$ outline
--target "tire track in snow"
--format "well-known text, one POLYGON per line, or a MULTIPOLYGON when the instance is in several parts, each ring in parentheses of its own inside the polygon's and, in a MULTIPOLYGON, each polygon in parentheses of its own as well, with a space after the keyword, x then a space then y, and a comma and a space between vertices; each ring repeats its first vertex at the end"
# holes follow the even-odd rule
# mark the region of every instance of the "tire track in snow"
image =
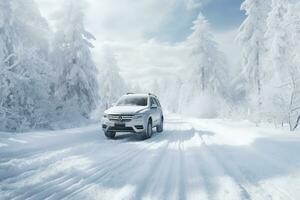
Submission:
POLYGON ((79 152, 82 153, 82 150, 86 150, 87 148, 85 147, 89 147, 96 144, 95 143, 95 142, 92 143, 84 144, 69 148, 53 151, 49 151, 32 156, 28 158, 19 158, 15 159, 15 158, 9 161, 0 164, 0 171, 6 172, 6 175, 1 175, 2 178, 0 180, 1 183, 6 184, 13 183, 20 179, 28 178, 29 176, 33 175, 33 173, 42 171, 44 169, 48 166, 58 161, 58 160, 63 158, 69 156, 77 155, 79 152), (14 172, 7 173, 7 168, 8 168, 14 172))
MULTIPOLYGON (((186 197, 180 199, 218 199, 242 199, 239 192, 237 184, 227 175, 226 180, 227 185, 219 184, 225 192, 220 195, 220 191, 216 191, 216 178, 224 174, 224 169, 216 162, 212 156, 208 154, 204 145, 203 144, 204 142, 201 137, 202 135, 193 128, 192 129, 192 138, 186 141, 182 141, 181 149, 184 149, 180 153, 182 154, 181 163, 181 169, 183 169, 182 177, 183 181, 180 183, 182 184, 180 188, 185 188, 183 190, 186 197), (231 191, 232 187, 237 189, 231 191), (225 193, 229 191, 230 191, 230 195, 225 193)), ((185 124, 189 124, 190 127, 194 127, 188 122, 184 122, 185 124)))
MULTIPOLYGON (((243 163, 243 166, 229 158, 233 155, 226 155, 226 152, 221 152, 216 148, 211 148, 210 145, 214 145, 214 143, 210 141, 211 136, 205 135, 200 135, 204 143, 206 148, 208 151, 207 155, 211 154, 219 164, 214 165, 216 166, 219 165, 223 167, 228 175, 230 177, 238 184, 241 190, 244 194, 244 198, 249 199, 253 198, 256 199, 294 199, 290 195, 273 185, 274 190, 278 189, 279 194, 271 193, 264 188, 260 183, 255 180, 257 171, 253 172, 253 170, 243 163), (227 159, 223 159, 225 155, 227 159)), ((260 157, 261 162, 264 163, 269 162, 268 161, 274 164, 270 170, 274 167, 278 167, 275 162, 277 161, 275 159, 271 162, 270 155, 265 154, 264 156, 257 151, 258 150, 249 145, 249 149, 251 149, 251 155, 256 156, 256 159, 260 157)), ((237 149, 234 153, 239 153, 237 149)), ((273 184, 268 183, 269 186, 273 184)), ((218 133, 219 134, 225 134, 223 133, 218 133)))
MULTIPOLYGON (((155 136, 156 140, 156 142, 165 142, 167 143, 158 149, 154 149, 150 151, 155 155, 151 156, 155 158, 152 159, 143 154, 142 153, 139 157, 135 157, 134 161, 129 160, 130 165, 126 164, 125 167, 118 168, 111 173, 106 178, 108 181, 113 175, 118 174, 122 174, 120 178, 122 179, 122 175, 128 173, 128 169, 131 165, 135 165, 137 166, 135 170, 132 171, 137 171, 138 173, 134 176, 126 177, 129 183, 137 184, 139 189, 141 189, 137 192, 143 195, 144 195, 144 190, 139 188, 146 188, 142 185, 149 182, 149 178, 147 177, 152 177, 156 170, 157 171, 157 165, 158 160, 160 162, 164 161, 164 160, 161 155, 164 155, 166 150, 169 143, 169 136, 166 132, 161 135, 157 136, 155 136), (147 163, 151 163, 152 169, 153 167, 152 171, 147 168, 149 170, 143 171, 144 173, 138 171, 147 163), (148 175, 144 176, 145 171, 148 175), (140 180, 143 180, 141 184, 140 180)), ((100 183, 96 182, 97 186, 102 185, 106 186, 105 185, 105 181, 101 181, 100 183)), ((71 196, 67 196, 68 199, 74 197, 75 199, 75 194, 79 193, 79 195, 81 191, 75 193, 71 196)), ((136 197, 134 198, 131 199, 140 199, 136 197)), ((118 196, 118 193, 115 195, 113 196, 118 196)), ((150 153, 146 151, 147 154, 150 153)), ((87 190, 88 188, 84 189, 87 190)), ((174 154, 177 155, 179 154, 174 154)), ((140 195, 135 195, 138 196, 140 195)))
POLYGON ((204 134, 199 134, 199 136, 203 144, 206 153, 205 154, 210 156, 205 156, 210 159, 206 161, 214 163, 210 166, 217 167, 223 169, 223 171, 241 191, 241 195, 240 199, 250 200, 253 199, 258 199, 265 200, 265 199, 270 197, 271 195, 267 193, 255 183, 251 182, 249 177, 246 177, 242 170, 238 168, 237 167, 231 160, 227 155, 222 152, 220 152, 210 147, 210 144, 214 144, 213 143, 209 141, 211 136, 204 134), (257 196, 253 197, 253 193, 251 189, 249 188, 255 187, 260 190, 259 195, 260 196, 257 196), (225 159, 224 157, 226 157, 226 161, 225 159))
MULTIPOLYGON (((274 199, 273 194, 268 193, 264 188, 263 189, 259 183, 257 183, 253 182, 251 176, 248 175, 248 171, 242 168, 239 164, 234 162, 229 156, 227 156, 225 161, 224 157, 224 153, 220 152, 209 147, 209 137, 204 137, 206 138, 201 137, 201 140, 202 139, 206 149, 208 150, 209 154, 213 156, 217 162, 220 167, 221 165, 223 169, 224 167, 225 173, 229 175, 228 176, 232 178, 239 187, 240 188, 243 195, 242 199, 248 200, 255 199, 268 200, 266 199, 272 200, 274 199)), ((281 197, 275 199, 283 199, 288 200, 293 199, 288 196, 284 195, 281 197)))
MULTIPOLYGON (((29 185, 27 188, 29 189, 25 191, 31 194, 38 190, 39 189, 49 189, 46 187, 50 186, 51 181, 55 180, 60 181, 64 178, 68 176, 63 176, 62 178, 63 173, 65 173, 66 172, 62 172, 60 173, 55 175, 52 180, 48 181, 49 180, 45 180, 48 182, 42 184, 38 183, 34 185, 29 185)), ((90 153, 96 153, 98 149, 99 152, 99 148, 94 147, 96 148, 90 153)), ((23 191, 19 191, 18 194, 19 195, 23 195, 27 194, 23 194, 23 191)), ((52 166, 56 167, 55 166, 56 163, 53 163, 53 165, 47 166, 48 168, 52 166)), ((125 155, 129 152, 125 151, 124 154, 125 155)), ((95 166, 95 168, 98 167, 102 167, 100 166, 95 166)), ((46 169, 43 171, 47 171, 47 167, 46 169)), ((69 176, 73 177, 72 176, 72 173, 71 176, 69 173, 69 176)), ((26 188, 24 189, 23 187, 23 190, 27 189, 26 188)), ((42 192, 43 192, 43 190, 39 191, 42 192)), ((89 152, 86 153, 89 154, 89 152)), ((111 149, 111 146, 110 147, 111 149)))
MULTIPOLYGON (((125 163, 132 158, 140 154, 144 151, 151 146, 155 145, 157 143, 152 139, 143 144, 142 147, 138 152, 136 148, 130 148, 126 151, 114 158, 103 162, 101 161, 102 164, 94 166, 85 171, 85 173, 79 176, 74 176, 74 173, 67 176, 61 181, 54 184, 48 183, 52 185, 46 185, 45 187, 47 191, 51 190, 56 191, 55 194, 51 193, 51 194, 44 195, 44 191, 40 191, 39 193, 33 195, 33 197, 37 196, 36 200, 37 199, 49 197, 49 199, 60 199, 69 195, 73 193, 76 193, 85 189, 94 182, 102 178, 112 172, 117 168, 125 163), (62 187, 64 183, 67 186, 62 187)), ((134 147, 137 147, 136 143, 134 147)), ((127 144, 132 144, 131 142, 127 144)))
POLYGON ((153 164, 153 170, 149 171, 147 175, 142 183, 138 185, 138 189, 135 195, 132 199, 137 199, 135 200, 144 199, 182 199, 186 199, 185 189, 185 175, 183 149, 184 149, 183 144, 185 137, 186 131, 178 131, 175 135, 172 131, 168 131, 165 133, 168 144, 165 150, 161 153, 160 158, 156 160, 153 164))
MULTIPOLYGON (((208 146, 203 139, 203 135, 207 135, 197 132, 195 140, 201 144, 201 149, 198 151, 194 151, 195 160, 200 159, 203 164, 198 166, 201 174, 202 174, 204 181, 204 185, 206 186, 208 193, 208 199, 217 199, 215 200, 221 199, 225 200, 238 199, 249 200, 251 199, 247 191, 244 187, 239 184, 228 172, 212 152, 208 146), (216 184, 218 187, 217 189, 216 184)), ((211 136, 206 136, 209 137, 211 136)))
MULTIPOLYGON (((27 161, 29 162, 28 165, 33 168, 29 170, 26 167, 22 173, 7 179, 1 182, 1 184, 6 186, 7 187, 11 187, 19 183, 18 180, 22 180, 23 181, 27 179, 29 179, 46 171, 49 167, 54 165, 58 162, 61 161, 62 158, 65 159, 70 157, 79 156, 83 157, 91 153, 92 150, 94 153, 98 148, 95 147, 91 150, 91 145, 96 143, 92 143, 88 144, 85 144, 76 146, 76 147, 59 151, 50 152, 53 155, 47 156, 49 157, 44 158, 44 155, 48 154, 49 152, 37 156, 31 160, 27 161), (42 163, 39 165, 35 165, 34 167, 30 166, 30 165, 35 162, 40 162, 42 163), (84 154, 82 150, 86 151, 84 154), (47 161, 45 162, 41 162, 42 161, 40 160, 47 161), (86 148, 87 146, 90 147, 90 148, 86 148), (12 186, 9 185, 11 184, 12 186)), ((17 186, 20 187, 20 185, 17 186)))
MULTIPOLYGON (((258 158, 263 162, 261 163, 266 163, 270 166, 272 166, 272 170, 283 171, 287 168, 289 168, 289 163, 278 162, 273 154, 267 154, 261 151, 260 151, 253 147, 250 147, 250 150, 256 158, 258 158)), ((295 200, 295 198, 287 192, 283 190, 278 186, 277 186, 271 182, 267 182, 267 187, 262 184, 265 183, 260 181, 258 184, 259 184, 262 189, 266 191, 270 189, 273 191, 268 191, 269 193, 272 192, 272 195, 284 199, 291 200, 295 200)), ((253 171, 254 170, 246 166, 246 168, 235 162, 234 162, 236 166, 243 170, 243 174, 247 174, 248 179, 254 182, 257 177, 257 172, 253 171)), ((278 148, 277 146, 277 152, 279 147, 278 148)))
MULTIPOLYGON (((150 149, 137 156, 130 160, 123 166, 118 167, 120 168, 115 169, 113 173, 109 174, 100 181, 95 183, 99 189, 99 187, 104 187, 116 185, 120 184, 120 182, 125 182, 123 187, 119 188, 119 191, 116 191, 107 198, 101 197, 101 199, 115 199, 117 200, 123 197, 123 188, 129 185, 137 186, 138 191, 134 191, 134 192, 130 194, 130 199, 141 199, 136 197, 138 193, 143 193, 143 185, 148 181, 152 174, 156 169, 157 163, 160 163, 161 157, 167 149, 169 144, 167 141, 164 140, 159 142, 152 148, 156 149, 150 149), (119 178, 115 179, 116 175, 119 178)), ((72 199, 80 196, 76 199, 85 199, 85 196, 89 191, 91 187, 87 187, 84 191, 80 191, 77 193, 75 193, 71 196, 67 196, 67 199, 72 199)))
POLYGON ((131 155, 126 155, 125 157, 121 156, 120 156, 116 159, 118 160, 113 162, 107 166, 103 167, 103 170, 93 175, 87 177, 89 178, 91 177, 92 179, 88 181, 83 180, 83 182, 87 182, 88 183, 84 183, 78 184, 78 187, 73 188, 65 194, 57 196, 52 196, 48 199, 62 199, 64 198, 71 199, 75 198, 75 196, 91 187, 94 183, 100 184, 101 186, 102 182, 103 181, 99 182, 97 180, 109 179, 110 177, 115 175, 119 169, 122 169, 121 173, 125 173, 127 172, 123 170, 122 166, 128 166, 128 162, 129 163, 137 162, 135 163, 140 164, 142 159, 144 163, 144 159, 147 155, 145 156, 145 153, 148 154, 149 149, 154 146, 157 145, 157 137, 159 137, 159 135, 155 134, 157 135, 152 138, 142 143, 142 148, 138 149, 134 148, 131 155), (83 184, 83 187, 79 186, 83 184))
MULTIPOLYGON (((53 155, 50 155, 44 159, 44 155, 48 154, 49 152, 42 154, 37 155, 39 156, 34 156, 32 160, 26 161, 26 167, 28 164, 29 169, 25 167, 22 172, 15 175, 11 175, 0 182, 0 188, 2 192, 10 194, 9 199, 18 194, 23 194, 29 191, 35 187, 35 186, 40 184, 39 182, 35 184, 30 184, 30 179, 35 178, 47 171, 48 169, 63 158, 64 159, 75 156, 80 152, 82 157, 88 154, 90 150, 83 154, 81 149, 87 150, 86 146, 91 146, 91 144, 84 144, 80 145, 73 147, 75 148, 64 149, 60 151, 54 151, 49 153, 53 155), (34 163, 37 162, 33 167, 31 163, 34 163), (40 162, 44 160, 46 162, 40 162)), ((23 160, 16 159, 14 164, 17 164, 23 160)), ((54 176, 59 178, 64 173, 60 173, 54 176)), ((20 163, 23 164, 25 163, 20 163)))
MULTIPOLYGON (((157 162, 163 160, 161 157, 158 157, 158 153, 164 155, 168 145, 169 145, 168 136, 167 131, 163 133, 155 135, 153 143, 154 142, 156 143, 163 142, 167 141, 167 143, 157 150, 156 149, 152 150, 155 158, 152 160, 150 160, 153 170, 151 171, 148 170, 148 174, 149 176, 153 176, 153 172, 157 171, 157 162)), ((148 182, 147 174, 146 177, 141 174, 136 174, 140 177, 133 177, 135 176, 127 177, 128 181, 128 182, 132 181, 140 187, 137 188, 144 188, 142 185, 148 182), (140 180, 143 179, 143 183, 139 183, 139 179, 140 180)), ((139 157, 135 157, 136 166, 140 168, 141 163, 145 163, 146 162, 145 158, 147 158, 147 155, 142 154, 141 153, 139 157)), ((117 170, 112 173, 107 175, 108 178, 110 176, 108 175, 121 174, 126 174, 127 172, 124 168, 123 166, 120 171, 119 172, 118 168, 115 169, 117 170)), ((78 193, 82 192, 83 191, 79 191, 70 196, 67 196, 68 199, 78 193)), ((145 192, 142 190, 140 190, 136 193, 140 193, 142 194, 145 192)), ((129 161, 132 165, 133 161, 129 161)), ((139 171, 139 168, 135 169, 139 171)), ((100 183, 101 186, 104 183, 100 183)), ((138 198, 132 198, 135 199, 140 199, 138 198)), ((125 168, 126 170, 126 166, 125 164, 125 168)), ((87 190, 88 188, 84 189, 87 190)), ((146 153, 148 153, 147 150, 146 153)), ((118 194, 115 195, 118 196, 118 194)), ((140 195, 135 195, 138 196, 140 195)))
POLYGON ((184 142, 179 145, 179 168, 180 178, 179 189, 178 193, 179 199, 185 199, 187 198, 187 194, 186 189, 187 188, 186 183, 186 174, 187 168, 185 159, 184 154, 184 142))
POLYGON ((222 156, 218 154, 213 150, 209 147, 209 145, 207 141, 209 137, 204 137, 207 139, 205 139, 200 135, 202 142, 203 140, 203 146, 205 147, 207 154, 208 152, 210 156, 214 158, 216 163, 218 163, 214 165, 221 166, 224 170, 225 174, 226 174, 231 178, 241 191, 241 195, 242 195, 240 199, 247 200, 252 200, 251 194, 247 189, 251 184, 248 183, 247 179, 244 178, 242 173, 239 172, 234 166, 228 165, 228 156, 226 162, 222 157, 222 156))
MULTIPOLYGON (((268 182, 268 186, 267 188, 263 186, 261 181, 257 180, 257 176, 258 178, 259 176, 256 171, 255 171, 250 167, 246 165, 241 165, 241 163, 238 163, 233 160, 229 160, 243 175, 250 183, 250 184, 254 185, 259 188, 260 191, 262 191, 261 193, 265 195, 266 197, 264 198, 277 199, 294 200, 294 199, 291 195, 284 191, 279 188, 275 185, 270 182, 268 182), (272 191, 268 191, 268 189, 272 189, 272 191)), ((259 163, 264 163, 269 165, 273 167, 269 169, 272 170, 283 171, 286 164, 277 162, 276 159, 272 158, 272 155, 269 155, 259 151, 256 149, 250 146, 249 150, 256 158, 256 159, 262 161, 259 163)))
POLYGON ((186 169, 186 184, 187 192, 186 190, 187 198, 185 199, 193 199, 191 200, 201 199, 205 200, 206 199, 210 199, 209 196, 209 192, 203 172, 203 167, 200 166, 204 164, 203 159, 201 155, 195 153, 196 149, 200 151, 201 149, 201 145, 202 145, 200 141, 195 140, 196 135, 194 129, 193 141, 193 145, 194 146, 190 147, 188 142, 186 143, 185 156, 185 160, 188 164, 188 169, 186 169))
MULTIPOLYGON (((4 149, 1 149, 0 156, 0 163, 9 162, 11 158, 18 159, 26 158, 40 154, 44 153, 45 149, 53 151, 62 149, 63 148, 68 148, 74 146, 74 144, 82 144, 82 142, 86 143, 88 142, 92 142, 99 138, 99 134, 98 136, 97 133, 102 133, 99 128, 96 131, 78 132, 77 131, 73 132, 69 132, 61 134, 57 133, 53 134, 47 134, 43 137, 36 137, 42 139, 29 142, 22 146, 12 146, 15 148, 8 147, 4 149), (44 143, 46 145, 40 145, 44 143)), ((31 136, 31 138, 35 136, 31 136)), ((22 136, 24 135, 19 135, 22 136)))
POLYGON ((169 168, 165 166, 168 165, 171 161, 171 156, 169 156, 168 149, 170 145, 169 141, 165 149, 162 154, 161 153, 160 159, 156 159, 153 168, 152 166, 152 171, 149 171, 148 175, 146 176, 144 180, 139 187, 133 199, 139 200, 137 199, 144 199, 141 197, 143 197, 147 198, 150 194, 151 199, 156 199, 152 197, 154 193, 156 194, 164 192, 165 186, 165 182, 164 182, 167 177, 169 177, 169 173, 167 172, 169 168))
MULTIPOLYGON (((133 199, 142 199, 142 197, 145 193, 145 189, 147 188, 147 184, 151 179, 152 176, 153 178, 153 173, 154 173, 160 169, 158 169, 159 163, 162 161, 163 157, 164 159, 163 154, 164 156, 169 146, 169 142, 164 142, 166 143, 163 148, 163 149, 158 152, 155 152, 154 159, 153 158, 150 162, 150 166, 147 166, 147 170, 146 171, 143 169, 139 172, 144 174, 137 174, 137 177, 133 177, 135 178, 134 182, 137 184, 139 184, 139 186, 135 192, 133 199)), ((141 164, 141 160, 137 160, 138 166, 140 162, 141 164)), ((140 170, 142 166, 139 166, 140 170)), ((145 159, 143 158, 142 158, 143 160, 145 159)), ((145 163, 145 161, 142 162, 145 163)), ((125 173, 125 171, 122 172, 125 173)))
MULTIPOLYGON (((186 122, 182 119, 165 120, 168 128, 161 134, 155 134, 153 138, 145 141, 131 142, 124 140, 113 141, 109 140, 101 140, 97 142, 92 142, 96 137, 89 134, 89 138, 82 141, 83 145, 73 146, 72 150, 55 156, 56 151, 52 151, 53 155, 49 157, 47 162, 38 162, 47 152, 35 154, 45 150, 64 149, 78 143, 78 138, 66 144, 61 144, 56 148, 51 145, 29 153, 29 158, 24 154, 20 155, 18 162, 22 162, 23 156, 35 165, 30 167, 33 171, 25 171, 11 179, 0 182, 0 198, 10 199, 85 199, 89 197, 96 199, 123 199, 127 197, 132 200, 149 199, 177 199, 181 200, 188 199, 229 200, 233 199, 252 200, 282 199, 286 200, 293 199, 289 194, 282 190, 275 184, 264 185, 264 182, 259 180, 259 172, 239 160, 230 157, 230 151, 222 151, 221 145, 214 144, 215 140, 220 138, 193 129, 193 123, 186 122), (99 196, 92 196, 94 191, 106 192, 110 195, 106 198, 99 196), (74 166, 59 167, 65 163, 59 159, 64 156, 67 164, 74 162, 74 166), (81 159, 92 161, 89 163, 80 163, 81 159), (38 178, 38 182, 31 182, 30 178, 38 178), (77 164, 85 168, 79 169, 75 168, 77 164), (1 190, 6 183, 6 191, 1 190), (133 187, 126 191, 128 185, 133 187), (85 150, 84 145, 90 146, 85 150), (189 129, 184 128, 188 125, 189 129)), ((281 165, 275 157, 259 151, 250 145, 246 153, 256 157, 256 160, 261 160, 275 166, 277 168, 284 168, 286 164, 281 165)), ((76 137, 83 138, 84 133, 79 133, 76 137)), ((7 164, 12 164, 8 159, 8 163, 2 163, 2 167, 7 164)), ((240 146, 233 152, 238 153, 240 146)), ((216 134, 225 134, 225 132, 216 134)))

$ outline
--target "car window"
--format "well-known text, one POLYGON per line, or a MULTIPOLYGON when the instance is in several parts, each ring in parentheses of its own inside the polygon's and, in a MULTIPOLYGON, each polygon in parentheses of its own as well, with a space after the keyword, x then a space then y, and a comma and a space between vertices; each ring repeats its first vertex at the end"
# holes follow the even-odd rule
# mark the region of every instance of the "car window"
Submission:
POLYGON ((148 98, 147 97, 143 97, 129 96, 125 96, 123 97, 118 101, 116 105, 119 106, 147 106, 148 102, 148 98))
POLYGON ((160 108, 161 106, 161 105, 158 99, 155 99, 156 103, 160 108))
POLYGON ((155 104, 156 106, 157 104, 154 98, 152 96, 150 99, 151 104, 149 105, 152 106, 155 104))

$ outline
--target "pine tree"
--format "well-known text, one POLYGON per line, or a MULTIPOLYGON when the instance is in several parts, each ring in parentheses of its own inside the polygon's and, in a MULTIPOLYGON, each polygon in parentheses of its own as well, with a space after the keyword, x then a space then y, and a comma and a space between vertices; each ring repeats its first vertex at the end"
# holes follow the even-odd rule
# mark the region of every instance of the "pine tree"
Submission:
POLYGON ((240 27, 239 32, 237 39, 243 48, 243 63, 245 78, 247 81, 247 90, 251 101, 255 102, 250 107, 251 111, 254 116, 258 121, 260 117, 259 113, 261 108, 262 102, 261 96, 262 90, 262 79, 264 71, 263 64, 263 59, 265 52, 265 40, 264 36, 266 31, 266 21, 268 13, 270 9, 270 4, 269 0, 245 0, 240 8, 246 12, 247 17, 240 27))
POLYGON ((267 22, 267 29, 265 34, 268 53, 269 61, 271 68, 269 71, 277 72, 276 77, 278 77, 280 82, 285 82, 287 77, 288 69, 287 65, 289 61, 287 57, 287 53, 288 45, 287 38, 288 34, 286 31, 286 27, 284 27, 287 16, 289 0, 272 0, 271 9, 268 15, 267 22))
POLYGON ((23 7, 23 1, 7 0, 0 0, 0 7, 0 70, 0 119, 1 117, 0 129, 5 130, 21 130, 26 128, 43 127, 47 125, 47 116, 51 111, 48 103, 50 78, 48 71, 50 67, 44 58, 48 52, 47 45, 41 46, 36 44, 40 42, 47 43, 47 39, 39 35, 31 34, 33 32, 38 32, 42 30, 47 31, 48 25, 37 23, 44 20, 38 12, 32 12, 38 10, 34 1, 27 1, 27 6, 23 7), (45 52, 44 56, 39 52, 45 52), (36 19, 33 21, 29 20, 36 19))
POLYGON ((287 8, 287 12, 284 25, 286 31, 288 36, 287 43, 288 49, 287 47, 288 70, 289 71, 288 75, 290 96, 289 100, 289 104, 288 121, 290 125, 290 130, 295 130, 299 126, 300 122, 300 58, 299 54, 300 48, 300 18, 299 14, 300 8, 300 2, 295 2, 297 3, 292 3, 288 4, 287 8))
POLYGON ((85 6, 84 1, 80 0, 77 1, 73 0, 68 0, 63 7, 57 16, 56 30, 54 42, 54 50, 52 56, 53 62, 57 69, 58 84, 56 90, 56 95, 63 103, 62 105, 64 112, 75 113, 88 118, 92 110, 94 110, 98 101, 99 96, 98 94, 97 71, 96 67, 92 59, 90 48, 94 48, 90 41, 96 38, 90 33, 86 31, 84 24, 84 8, 85 6))
POLYGON ((103 51, 103 55, 100 60, 101 60, 99 64, 101 73, 99 77, 99 82, 102 82, 100 91, 102 99, 102 104, 104 104, 104 107, 107 108, 117 101, 119 97, 125 94, 126 92, 127 87, 124 80, 123 79, 120 75, 120 69, 119 69, 117 61, 114 54, 113 54, 112 50, 107 47, 104 47, 103 51))
POLYGON ((272 0, 271 6, 271 10, 268 14, 266 26, 265 41, 266 53, 264 57, 265 58, 263 87, 264 89, 262 92, 262 105, 261 112, 263 115, 262 117, 266 120, 272 120, 275 124, 282 123, 286 120, 289 101, 286 97, 290 95, 290 90, 285 86, 288 86, 289 78, 289 73, 290 65, 288 55, 288 48, 289 42, 287 38, 287 33, 285 25, 287 18, 288 0, 272 0))
POLYGON ((190 62, 182 81, 181 88, 179 104, 179 110, 182 111, 189 105, 193 102, 196 104, 201 101, 195 100, 205 96, 209 96, 213 98, 218 97, 226 97, 226 89, 225 84, 227 77, 227 73, 225 68, 226 62, 221 52, 219 52, 217 45, 213 38, 209 25, 206 19, 199 13, 198 19, 194 21, 192 29, 193 31, 191 35, 187 39, 186 45, 188 49, 189 58, 190 62))
POLYGON ((210 30, 209 24, 203 15, 199 14, 198 18, 193 22, 194 26, 192 27, 193 33, 189 36, 187 41, 187 45, 190 50, 191 66, 190 74, 190 78, 195 80, 191 80, 198 89, 202 92, 208 92, 212 94, 216 94, 219 92, 224 91, 224 85, 222 79, 226 78, 226 71, 224 67, 224 62, 222 54, 218 50, 217 43, 213 40, 213 36, 210 30))

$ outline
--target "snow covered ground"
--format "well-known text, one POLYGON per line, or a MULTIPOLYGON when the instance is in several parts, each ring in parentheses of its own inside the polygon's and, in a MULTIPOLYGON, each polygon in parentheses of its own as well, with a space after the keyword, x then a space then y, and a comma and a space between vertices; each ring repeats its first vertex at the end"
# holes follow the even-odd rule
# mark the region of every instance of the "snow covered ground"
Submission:
POLYGON ((116 140, 108 140, 104 137, 99 125, 82 128, 51 132, 38 132, 13 135, 5 133, 0 133, 0 199, 117 199, 158 199, 208 199, 225 200, 246 199, 279 200, 300 199, 300 135, 268 128, 258 128, 247 122, 239 122, 220 120, 186 118, 174 115, 167 116, 165 131, 161 134, 155 134, 153 138, 145 141, 138 141, 136 137, 128 134, 119 135, 116 140))

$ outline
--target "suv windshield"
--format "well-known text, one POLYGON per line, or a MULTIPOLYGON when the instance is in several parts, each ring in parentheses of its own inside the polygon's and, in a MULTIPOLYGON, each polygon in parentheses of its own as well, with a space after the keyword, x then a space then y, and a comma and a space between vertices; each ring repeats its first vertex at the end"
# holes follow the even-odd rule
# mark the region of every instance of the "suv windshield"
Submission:
POLYGON ((148 97, 147 99, 147 97, 143 97, 129 96, 125 96, 123 97, 118 101, 116 105, 119 106, 147 106, 148 97))

